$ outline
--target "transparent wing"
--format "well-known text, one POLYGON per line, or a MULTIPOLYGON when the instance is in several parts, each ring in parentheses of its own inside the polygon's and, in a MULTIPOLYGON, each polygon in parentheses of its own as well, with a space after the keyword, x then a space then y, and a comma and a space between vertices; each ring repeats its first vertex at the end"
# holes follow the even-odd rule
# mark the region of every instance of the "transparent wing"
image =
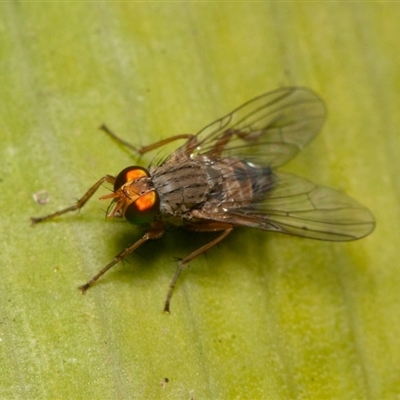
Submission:
POLYGON ((375 222, 371 212, 356 201, 343 193, 327 187, 318 186, 307 180, 294 175, 283 173, 276 173, 277 183, 269 196, 264 202, 245 208, 234 209, 213 219, 229 222, 236 225, 245 226, 268 230, 315 239, 334 241, 347 241, 361 238, 369 234, 374 228, 375 222))
POLYGON ((199 154, 213 154, 219 146, 223 156, 236 156, 255 159, 265 165, 276 167, 284 164, 294 157, 302 147, 309 143, 320 130, 323 124, 326 112, 323 101, 313 92, 304 88, 282 88, 259 96, 247 102, 229 114, 215 121, 197 133, 197 144, 192 149, 199 154))

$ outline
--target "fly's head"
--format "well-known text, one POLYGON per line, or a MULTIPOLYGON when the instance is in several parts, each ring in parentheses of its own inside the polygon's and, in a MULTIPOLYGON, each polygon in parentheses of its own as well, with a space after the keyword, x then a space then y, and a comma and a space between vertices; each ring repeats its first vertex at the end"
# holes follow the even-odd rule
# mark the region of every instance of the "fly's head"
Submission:
POLYGON ((124 169, 119 173, 115 179, 113 193, 99 197, 102 199, 112 199, 115 204, 110 212, 107 217, 122 216, 129 222, 136 225, 139 225, 151 222, 159 212, 160 202, 159 196, 153 185, 148 171, 142 167, 136 166, 132 166, 124 169))

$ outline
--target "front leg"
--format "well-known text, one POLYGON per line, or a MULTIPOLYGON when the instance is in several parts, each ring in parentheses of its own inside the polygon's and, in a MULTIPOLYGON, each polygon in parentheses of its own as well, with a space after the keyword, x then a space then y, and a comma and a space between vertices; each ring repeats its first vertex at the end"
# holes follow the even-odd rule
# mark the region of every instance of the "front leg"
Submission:
POLYGON ((32 225, 34 225, 40 222, 65 214, 65 213, 81 209, 86 203, 94 194, 105 181, 113 185, 115 181, 115 177, 110 175, 106 175, 96 182, 75 204, 66 208, 48 215, 41 217, 31 217, 32 225))

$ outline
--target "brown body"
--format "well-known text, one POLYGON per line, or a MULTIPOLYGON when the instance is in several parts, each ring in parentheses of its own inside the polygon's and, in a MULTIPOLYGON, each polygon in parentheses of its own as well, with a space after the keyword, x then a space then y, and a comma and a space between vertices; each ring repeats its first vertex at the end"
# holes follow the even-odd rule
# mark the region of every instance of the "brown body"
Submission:
POLYGON ((273 174, 270 168, 257 167, 234 158, 227 158, 222 160, 212 159, 206 156, 199 156, 192 159, 182 155, 178 160, 170 160, 159 166, 150 168, 151 181, 160 197, 160 218, 166 222, 178 225, 188 225, 193 227, 193 223, 223 215, 229 210, 249 207, 252 203, 264 200, 273 187, 273 174))

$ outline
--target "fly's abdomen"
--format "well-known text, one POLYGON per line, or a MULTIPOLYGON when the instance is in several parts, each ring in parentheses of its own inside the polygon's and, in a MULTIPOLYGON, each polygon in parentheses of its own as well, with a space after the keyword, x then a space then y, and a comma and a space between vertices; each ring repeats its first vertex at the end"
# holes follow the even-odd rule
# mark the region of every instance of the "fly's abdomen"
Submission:
POLYGON ((273 171, 270 167, 264 167, 256 166, 250 163, 246 163, 247 170, 250 181, 251 179, 252 191, 252 201, 256 202, 264 200, 269 194, 276 184, 276 178, 273 171))
POLYGON ((219 171, 220 175, 220 179, 213 188, 208 199, 209 206, 223 211, 234 208, 247 207, 253 203, 262 201, 269 195, 275 184, 275 179, 271 168, 256 166, 251 163, 232 158, 213 162, 213 169, 219 171))

